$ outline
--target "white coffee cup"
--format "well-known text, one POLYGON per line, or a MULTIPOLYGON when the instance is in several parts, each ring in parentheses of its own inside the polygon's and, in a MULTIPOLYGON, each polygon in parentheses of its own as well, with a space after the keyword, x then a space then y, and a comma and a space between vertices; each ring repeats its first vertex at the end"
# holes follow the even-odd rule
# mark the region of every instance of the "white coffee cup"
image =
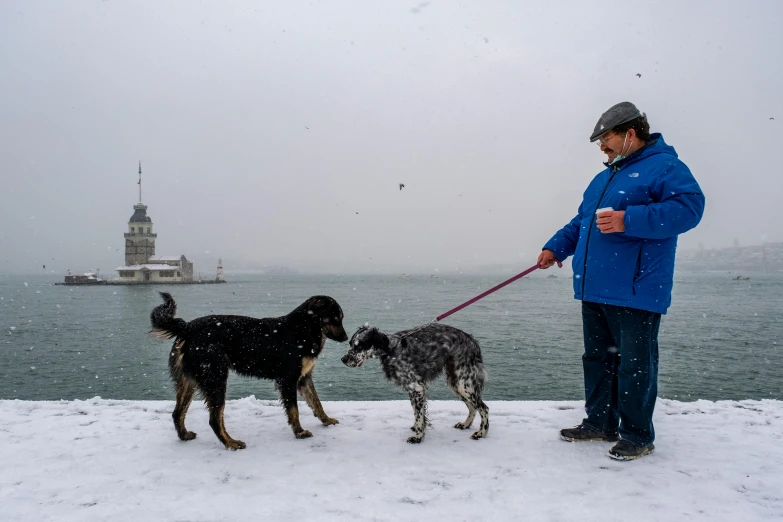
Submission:
POLYGON ((611 211, 615 210, 611 207, 605 207, 596 210, 596 215, 602 212, 611 211))

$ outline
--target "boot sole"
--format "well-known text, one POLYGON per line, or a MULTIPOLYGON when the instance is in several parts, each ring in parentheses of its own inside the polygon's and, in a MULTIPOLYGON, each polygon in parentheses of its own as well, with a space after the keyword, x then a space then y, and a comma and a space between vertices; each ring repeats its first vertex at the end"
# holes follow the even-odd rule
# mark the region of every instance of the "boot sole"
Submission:
POLYGON ((646 448, 638 455, 617 455, 609 452, 609 457, 615 460, 626 461, 634 460, 640 458, 653 452, 655 448, 653 444, 650 447, 646 448))

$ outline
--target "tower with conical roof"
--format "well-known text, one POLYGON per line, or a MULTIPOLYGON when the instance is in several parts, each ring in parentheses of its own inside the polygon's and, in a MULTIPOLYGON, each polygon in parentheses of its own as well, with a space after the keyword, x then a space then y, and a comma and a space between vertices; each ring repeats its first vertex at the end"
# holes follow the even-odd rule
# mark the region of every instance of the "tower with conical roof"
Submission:
POLYGON ((151 218, 146 214, 147 206, 142 203, 141 178, 142 171, 140 161, 139 164, 139 178, 138 182, 139 190, 139 203, 133 206, 134 212, 128 223, 128 229, 124 235, 125 239, 125 266, 139 265, 146 263, 150 257, 155 255, 155 242, 157 234, 153 232, 153 224, 151 218))

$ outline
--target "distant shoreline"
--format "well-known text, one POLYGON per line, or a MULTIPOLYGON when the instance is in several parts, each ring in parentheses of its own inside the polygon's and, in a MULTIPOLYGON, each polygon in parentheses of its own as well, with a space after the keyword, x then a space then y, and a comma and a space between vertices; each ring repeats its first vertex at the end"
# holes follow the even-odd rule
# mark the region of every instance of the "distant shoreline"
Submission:
POLYGON ((205 280, 183 281, 125 281, 107 280, 90 283, 77 282, 73 283, 63 282, 55 282, 54 285, 59 286, 83 286, 87 287, 94 286, 139 286, 162 285, 182 285, 205 284, 222 284, 228 282, 225 280, 205 280))

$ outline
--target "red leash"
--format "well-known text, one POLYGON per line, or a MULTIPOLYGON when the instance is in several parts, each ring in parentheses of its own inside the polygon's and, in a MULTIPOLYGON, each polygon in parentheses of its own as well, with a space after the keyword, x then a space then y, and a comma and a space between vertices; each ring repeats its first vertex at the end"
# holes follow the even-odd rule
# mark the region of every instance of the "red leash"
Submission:
MULTIPOLYGON (((479 295, 460 305, 443 314, 438 316, 435 320, 440 321, 445 318, 462 309, 490 294, 511 283, 540 268, 541 267, 537 264, 528 269, 503 282, 479 295)), ((562 267, 562 265, 558 260, 558 265, 562 267)))
MULTIPOLYGON (((537 264, 528 269, 501 283, 479 295, 439 316, 432 320, 426 323, 407 331, 402 334, 394 334, 400 339, 407 337, 427 327, 432 324, 441 320, 464 308, 488 295, 509 284, 540 268, 541 267, 537 264)), ((559 267, 563 267, 560 261, 556 261, 559 267)))

